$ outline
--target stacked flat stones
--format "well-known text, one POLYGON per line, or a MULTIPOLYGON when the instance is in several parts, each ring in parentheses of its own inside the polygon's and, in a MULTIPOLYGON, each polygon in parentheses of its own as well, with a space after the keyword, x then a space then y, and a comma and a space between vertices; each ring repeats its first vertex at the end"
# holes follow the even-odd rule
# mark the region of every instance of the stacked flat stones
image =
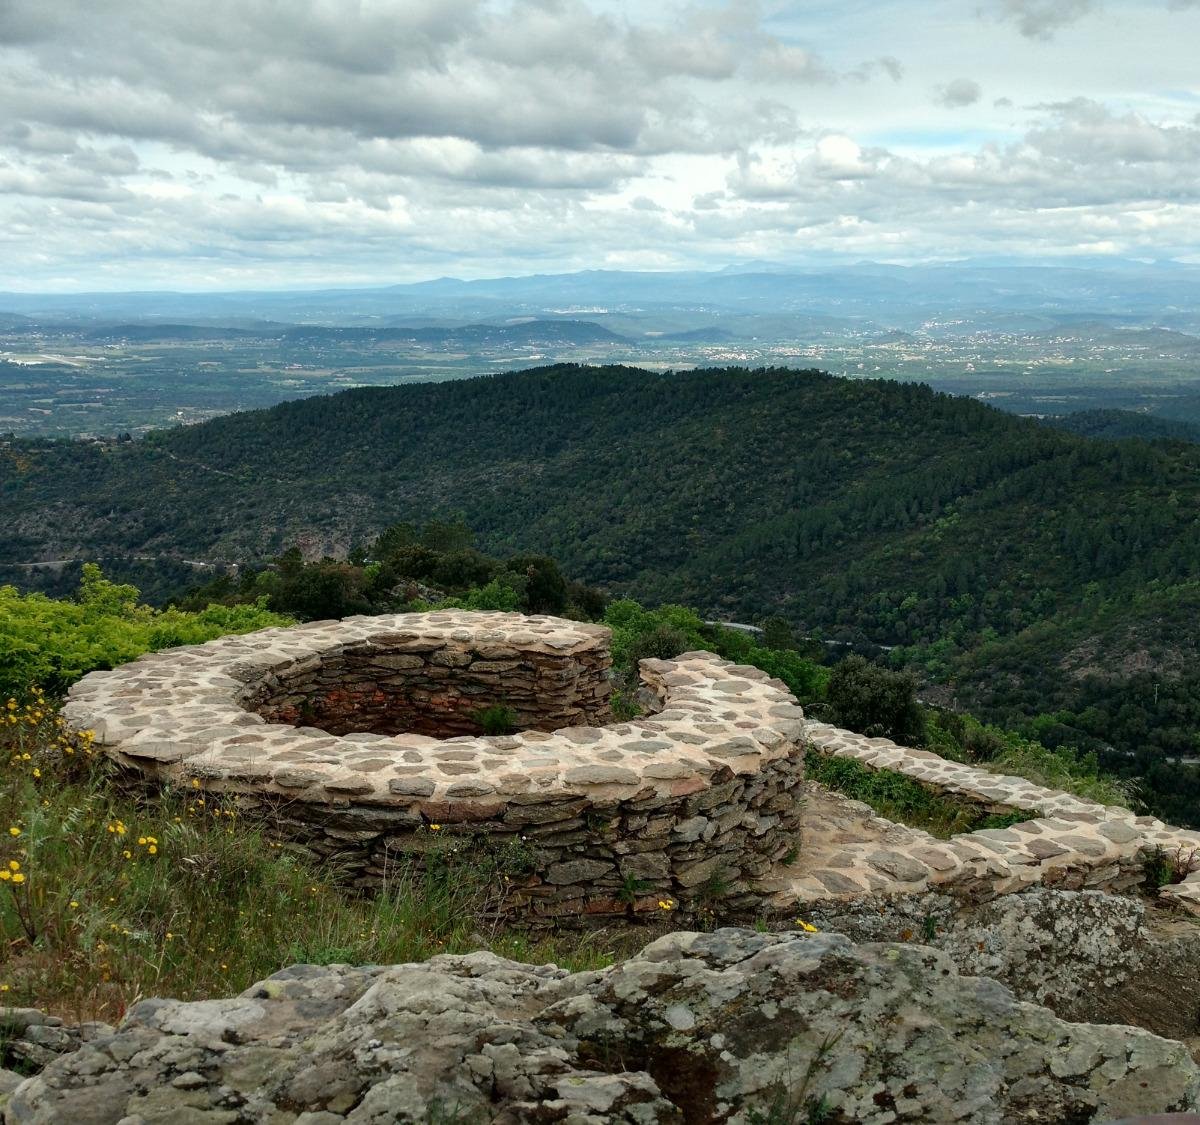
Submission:
POLYGON ((1003 829, 985 829, 940 840, 918 830, 873 818, 875 830, 862 832, 862 840, 812 839, 797 863, 776 873, 771 885, 779 908, 789 909, 874 896, 919 894, 934 889, 976 902, 1039 885, 1120 892, 1140 888, 1146 878, 1146 860, 1158 852, 1181 869, 1197 868, 1181 882, 1161 888, 1159 896, 1194 913, 1200 913, 1200 836, 1118 806, 1106 806, 1014 776, 1000 775, 880 738, 872 738, 812 721, 805 726, 811 752, 851 759, 871 768, 895 771, 931 789, 955 795, 992 812, 1028 812, 1030 819, 1003 829))
POLYGON ((570 622, 529 621, 507 631, 492 629, 484 637, 450 619, 418 634, 377 632, 361 642, 345 641, 267 674, 241 703, 272 723, 314 727, 336 736, 360 732, 382 735, 423 734, 439 739, 481 733, 481 711, 501 707, 515 729, 553 730, 580 725, 602 725, 610 721, 609 633, 601 627, 570 622))
POLYGON ((149 655, 112 671, 91 673, 72 688, 64 716, 75 729, 89 729, 112 759, 157 781, 193 784, 230 796, 246 811, 266 816, 280 833, 338 864, 357 884, 378 884, 402 861, 419 861, 463 834, 503 843, 520 838, 530 869, 514 880, 508 908, 532 917, 586 918, 681 907, 718 892, 729 909, 758 902, 753 884, 799 845, 803 772, 803 713, 784 685, 755 668, 735 666, 708 652, 687 653, 671 661, 642 661, 641 672, 653 713, 628 722, 609 724, 608 629, 549 617, 456 611, 351 618, 265 631, 149 655), (511 735, 484 735, 477 714, 488 705, 510 707, 523 729, 511 735))

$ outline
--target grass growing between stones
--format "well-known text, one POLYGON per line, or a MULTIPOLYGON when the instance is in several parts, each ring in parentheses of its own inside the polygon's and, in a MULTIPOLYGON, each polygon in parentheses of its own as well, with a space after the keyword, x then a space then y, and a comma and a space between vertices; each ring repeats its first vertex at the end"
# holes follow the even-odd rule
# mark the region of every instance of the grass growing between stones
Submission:
POLYGON ((196 789, 170 792, 152 798, 123 792, 108 761, 94 751, 89 738, 67 734, 47 700, 36 694, 0 706, 0 1004, 39 1007, 66 1018, 115 1020, 138 998, 155 995, 192 999, 234 994, 291 962, 399 963, 486 947, 503 956, 535 963, 553 961, 569 969, 597 968, 616 959, 601 935, 548 937, 498 931, 482 920, 495 896, 496 872, 449 860, 427 874, 400 873, 384 894, 364 898, 339 889, 334 870, 288 852, 196 789))
POLYGON ((1136 783, 1101 772, 1093 755, 1080 755, 1068 748, 1050 749, 1040 743, 980 722, 969 716, 930 709, 923 746, 944 758, 978 766, 996 773, 1022 777, 1042 787, 1060 790, 1100 804, 1136 807, 1141 803, 1136 783))
POLYGON ((937 838, 947 839, 957 834, 987 828, 1001 828, 1037 817, 1037 812, 1015 812, 1003 814, 989 814, 978 805, 946 794, 940 794, 895 771, 869 768, 858 761, 812 752, 811 748, 806 760, 806 775, 808 779, 870 806, 884 818, 926 831, 937 838))

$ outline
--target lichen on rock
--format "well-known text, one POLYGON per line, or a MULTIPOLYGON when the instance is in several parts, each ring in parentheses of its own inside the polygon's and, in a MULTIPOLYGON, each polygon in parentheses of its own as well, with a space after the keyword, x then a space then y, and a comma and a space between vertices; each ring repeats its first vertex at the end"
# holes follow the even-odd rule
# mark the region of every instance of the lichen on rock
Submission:
POLYGON ((169 1122, 377 1125, 438 1120, 469 1122, 671 1123, 801 1121, 820 1105, 825 1123, 1098 1121, 1200 1105, 1200 1071, 1182 1045, 1135 1028, 1067 1023, 989 979, 960 976, 947 954, 918 945, 855 943, 838 934, 770 934, 728 929, 708 934, 673 932, 611 969, 570 975, 552 966, 530 967, 483 952, 394 967, 296 966, 276 974, 235 998, 200 1002, 148 1000, 133 1007, 120 1028, 51 1063, 14 1092, 6 1110, 6 1125, 46 1125, 67 1120, 98 1125, 165 1125, 169 1122))

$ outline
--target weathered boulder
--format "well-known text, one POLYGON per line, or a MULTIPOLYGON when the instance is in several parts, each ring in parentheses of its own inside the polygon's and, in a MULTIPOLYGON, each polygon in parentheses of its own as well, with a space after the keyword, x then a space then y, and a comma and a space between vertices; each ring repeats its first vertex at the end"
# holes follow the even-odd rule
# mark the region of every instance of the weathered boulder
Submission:
POLYGON ((1047 1006, 1065 1020, 1137 1025, 1162 1036, 1183 1041, 1200 1057, 1200 919, 1146 900, 1100 892, 1036 888, 981 903, 959 900, 950 895, 874 896, 807 912, 806 919, 825 931, 841 932, 856 941, 896 941, 925 943, 946 952, 960 973, 995 978, 1011 989, 1019 998, 1047 1006))
POLYGON ((1066 1023, 988 979, 959 976, 946 954, 918 945, 857 945, 837 934, 778 935, 722 929, 712 934, 673 933, 611 969, 578 974, 518 964, 484 952, 395 967, 295 966, 230 999, 199 1002, 147 1000, 132 1008, 121 1028, 53 1062, 14 1091, 4 1113, 8 1125, 70 1121, 86 1125, 269 1122, 273 1125, 381 1125, 394 1122, 698 1123, 806 1120, 822 1104, 825 1123, 1087 1121, 1193 1108, 1200 1102, 1200 1072, 1182 1045, 1130 1027, 1066 1023))

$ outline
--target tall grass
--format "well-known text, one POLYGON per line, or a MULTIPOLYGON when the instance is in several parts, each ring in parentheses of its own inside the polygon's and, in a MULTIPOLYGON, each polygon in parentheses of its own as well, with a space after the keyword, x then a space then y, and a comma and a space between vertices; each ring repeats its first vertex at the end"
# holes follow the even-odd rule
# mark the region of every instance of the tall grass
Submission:
POLYGON ((283 846, 196 788, 151 795, 122 788, 113 768, 86 737, 68 733, 44 696, 0 704, 0 998, 5 1004, 38 1006, 70 1019, 117 1019, 131 1003, 149 994, 194 999, 237 992, 290 962, 402 963, 485 946, 514 959, 591 969, 612 962, 616 951, 604 948, 605 936, 546 936, 500 930, 493 920, 500 860, 456 849, 449 839, 440 861, 422 872, 401 868, 382 894, 367 897, 344 889, 336 870, 283 846))

